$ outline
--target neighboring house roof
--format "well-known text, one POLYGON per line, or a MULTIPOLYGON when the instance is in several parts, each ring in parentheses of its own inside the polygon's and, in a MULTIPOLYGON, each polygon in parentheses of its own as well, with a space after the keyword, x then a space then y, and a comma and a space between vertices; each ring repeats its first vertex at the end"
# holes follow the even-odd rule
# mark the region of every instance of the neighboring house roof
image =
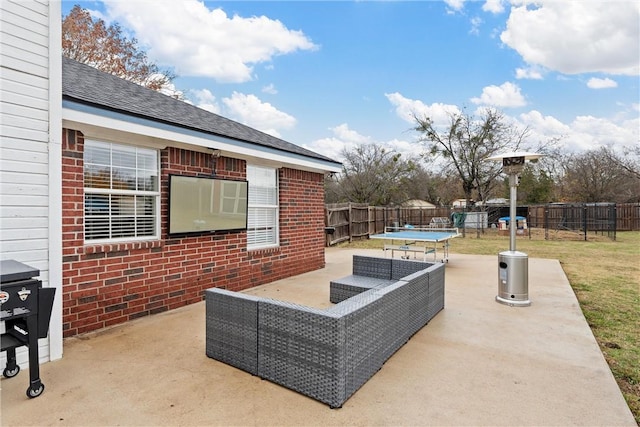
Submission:
POLYGON ((436 208, 436 205, 433 204, 424 200, 417 199, 413 199, 405 202, 401 205, 408 207, 412 207, 431 208, 436 208))
MULTIPOLYGON (((452 201, 452 206, 466 206, 467 202, 467 200, 463 198, 459 198, 461 199, 456 199, 452 201)), ((474 201, 472 200, 468 201, 472 204, 474 204, 474 201)))
POLYGON ((327 162, 338 166, 342 164, 332 159, 221 116, 126 80, 63 56, 62 61, 62 92, 63 100, 68 100, 162 123, 232 139, 327 162))
POLYGON ((491 205, 491 204, 496 205, 504 205, 509 203, 509 200, 505 198, 494 198, 486 201, 486 204, 491 205))

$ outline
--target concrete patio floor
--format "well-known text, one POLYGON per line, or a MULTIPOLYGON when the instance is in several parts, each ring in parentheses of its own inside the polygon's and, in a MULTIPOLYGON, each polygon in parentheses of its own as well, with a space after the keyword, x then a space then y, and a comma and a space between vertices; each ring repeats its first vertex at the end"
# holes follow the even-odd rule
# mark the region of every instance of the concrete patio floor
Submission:
MULTIPOLYGON (((394 355, 342 408, 333 410, 319 402, 209 358, 205 354, 205 305, 201 303, 86 335, 65 340, 63 359, 41 365, 41 378, 47 389, 36 399, 27 399, 28 370, 24 369, 16 378, 1 380, 1 422, 3 426, 44 425, 65 426, 158 425, 291 426, 312 425, 407 426, 430 425, 635 426, 635 421, 587 324, 558 260, 529 259, 529 287, 530 307, 510 307, 494 302, 497 291, 497 256, 451 255, 446 268, 446 308, 394 355)), ((252 289, 247 292, 319 307, 329 306, 329 279, 349 274, 353 253, 383 256, 381 251, 330 248, 326 252, 326 268, 252 289)))

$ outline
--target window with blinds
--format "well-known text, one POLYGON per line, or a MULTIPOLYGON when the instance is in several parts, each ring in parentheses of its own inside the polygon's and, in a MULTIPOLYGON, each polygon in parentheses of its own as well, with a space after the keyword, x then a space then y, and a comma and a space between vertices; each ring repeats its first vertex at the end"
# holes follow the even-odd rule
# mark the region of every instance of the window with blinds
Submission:
POLYGON ((160 196, 158 179, 159 173, 158 151, 152 149, 102 142, 85 140, 84 153, 84 227, 85 241, 124 241, 145 240, 159 237, 159 210, 160 196))
POLYGON ((278 192, 277 169, 257 166, 247 165, 248 197, 247 245, 248 249, 254 249, 277 246, 279 243, 278 222, 278 192))

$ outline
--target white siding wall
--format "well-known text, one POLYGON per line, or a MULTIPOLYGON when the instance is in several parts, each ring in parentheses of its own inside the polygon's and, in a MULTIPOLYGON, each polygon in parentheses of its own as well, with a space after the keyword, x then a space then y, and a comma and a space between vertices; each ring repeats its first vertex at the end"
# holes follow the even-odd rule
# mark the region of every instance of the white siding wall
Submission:
MULTIPOLYGON (((55 154, 59 149, 59 141, 60 125, 51 121, 52 113, 60 121, 59 115, 56 110, 61 110, 58 87, 61 82, 52 82, 51 78, 60 80, 60 71, 53 68, 60 62, 50 60, 51 55, 60 56, 59 37, 60 5, 56 2, 29 0, 0 0, 0 171, 0 258, 17 260, 39 269, 44 286, 61 286, 50 283, 51 261, 51 223, 50 206, 59 206, 57 191, 51 192, 50 150, 55 154)), ((41 361, 49 358, 48 340, 41 340, 41 361)), ((26 359, 26 350, 19 353, 19 362, 24 363, 26 359)), ((53 249, 53 256, 59 262, 59 250, 53 249)), ((55 266, 53 270, 57 277, 60 267, 55 266)), ((56 299, 61 299, 61 293, 58 289, 56 299)), ((52 319, 52 329, 57 322, 52 319)))

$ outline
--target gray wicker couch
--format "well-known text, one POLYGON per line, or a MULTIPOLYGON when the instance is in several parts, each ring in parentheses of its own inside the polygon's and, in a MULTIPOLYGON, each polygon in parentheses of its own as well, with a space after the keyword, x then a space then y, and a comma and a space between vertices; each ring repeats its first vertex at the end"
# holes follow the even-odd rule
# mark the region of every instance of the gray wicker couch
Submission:
POLYGON ((206 290, 206 354, 210 357, 297 391, 335 408, 339 407, 382 367, 383 363, 390 357, 436 314, 444 307, 444 264, 354 256, 354 271, 360 273, 355 264, 384 271, 387 265, 390 278, 395 264, 397 274, 408 273, 396 280, 389 278, 378 286, 365 288, 328 309, 322 310, 281 301, 214 288, 206 290), (384 267, 372 267, 375 263, 384 267))

